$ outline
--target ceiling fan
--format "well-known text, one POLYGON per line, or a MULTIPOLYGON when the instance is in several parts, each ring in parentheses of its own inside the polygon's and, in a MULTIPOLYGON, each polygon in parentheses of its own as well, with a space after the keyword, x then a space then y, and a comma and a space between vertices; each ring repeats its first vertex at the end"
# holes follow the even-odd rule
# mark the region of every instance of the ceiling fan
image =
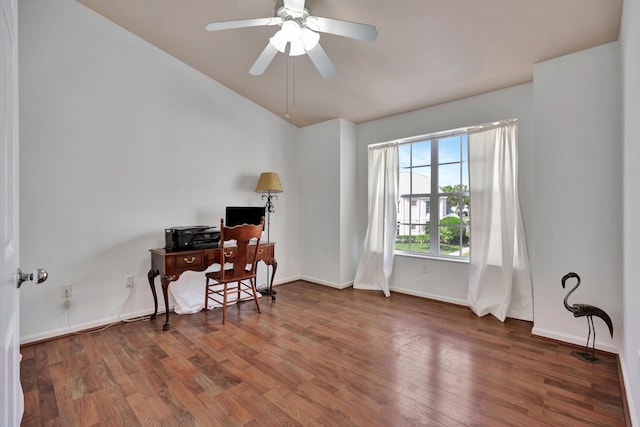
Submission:
POLYGON ((249 72, 253 76, 261 75, 266 69, 278 52, 284 53, 288 43, 290 56, 302 55, 306 53, 324 79, 330 79, 336 74, 336 68, 326 53, 319 44, 320 32, 327 33, 364 41, 374 41, 378 34, 375 26, 365 24, 320 17, 311 16, 311 11, 305 7, 305 0, 279 0, 276 4, 274 17, 239 20, 214 22, 207 25, 205 30, 210 31, 259 26, 273 26, 277 25, 281 27, 269 40, 265 48, 251 68, 249 72))

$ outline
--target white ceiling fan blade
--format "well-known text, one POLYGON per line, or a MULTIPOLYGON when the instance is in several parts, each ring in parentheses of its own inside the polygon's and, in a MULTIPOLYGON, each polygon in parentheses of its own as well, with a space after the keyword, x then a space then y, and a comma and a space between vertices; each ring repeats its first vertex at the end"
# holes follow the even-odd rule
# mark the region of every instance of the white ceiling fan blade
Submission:
POLYGON ((251 68, 249 74, 256 76, 263 74, 266 69, 278 52, 278 49, 269 42, 265 48, 251 68))
POLYGON ((309 57, 318 70, 321 75, 324 79, 329 79, 335 76, 337 71, 334 65, 326 53, 318 43, 313 48, 306 51, 309 57))
POLYGON ((270 17, 268 18, 261 18, 241 20, 223 21, 210 23, 205 27, 207 31, 213 31, 231 29, 248 27, 261 26, 278 25, 282 23, 282 18, 278 17, 270 17))
POLYGON ((287 9, 295 14, 299 16, 302 16, 304 10, 305 2, 304 0, 285 0, 283 1, 285 9, 287 9))
POLYGON ((376 27, 372 25, 353 22, 313 16, 311 16, 306 19, 307 24, 311 29, 323 32, 365 41, 375 41, 378 35, 376 27))

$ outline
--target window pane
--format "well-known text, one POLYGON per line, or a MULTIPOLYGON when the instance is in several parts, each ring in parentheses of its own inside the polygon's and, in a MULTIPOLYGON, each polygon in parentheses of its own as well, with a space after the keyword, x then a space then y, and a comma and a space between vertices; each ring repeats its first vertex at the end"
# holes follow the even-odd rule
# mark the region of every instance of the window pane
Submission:
POLYGON ((465 134, 461 136, 462 152, 462 160, 464 161, 468 161, 468 136, 469 135, 465 134))
POLYGON ((447 244, 441 243, 440 246, 440 255, 455 256, 460 256, 460 245, 451 244, 447 244))
POLYGON ((400 237, 405 236, 409 236, 410 234, 410 224, 406 222, 400 221, 398 222, 397 231, 397 236, 400 237))
POLYGON ((411 224, 414 225, 413 230, 417 230, 411 234, 424 234, 424 224, 429 220, 428 216, 426 212, 426 197, 417 197, 413 199, 417 204, 411 206, 411 224))
POLYGON ((412 244, 412 251, 425 254, 429 254, 431 249, 430 248, 430 243, 429 234, 422 234, 414 237, 414 242, 416 242, 412 244))
MULTIPOLYGON (((448 196, 439 196, 439 216, 442 220, 448 217, 454 216, 458 219, 457 225, 463 225, 467 223, 469 219, 469 196, 465 194, 455 194, 448 196)), ((454 224, 453 220, 447 220, 454 224)))
POLYGON ((398 214, 395 249, 399 251, 419 254, 450 257, 469 258, 469 206, 468 139, 467 135, 457 135, 435 140, 425 140, 399 145, 399 162, 400 170, 399 183, 398 214), (440 194, 432 194, 432 181, 436 176, 440 194), (432 241, 430 223, 435 222, 437 232, 432 241), (432 149, 438 156, 438 164, 432 164, 432 149))
POLYGON ((438 143, 439 159, 439 163, 457 162, 461 161, 461 140, 460 136, 449 137, 440 139, 438 143))
POLYGON ((460 163, 455 164, 439 165, 439 182, 438 182, 440 189, 444 192, 459 191, 459 189, 454 189, 455 186, 459 186, 461 183, 461 173, 460 163), (448 187, 452 187, 449 189, 444 189, 448 187))
POLYGON ((402 204, 402 198, 408 197, 411 194, 410 169, 404 170, 399 170, 399 186, 398 190, 400 199, 400 203, 402 204))
POLYGON ((422 194, 422 195, 430 193, 431 179, 431 169, 430 165, 425 167, 418 167, 412 169, 412 186, 411 193, 415 195, 416 194, 422 194))
POLYGON ((422 224, 408 224, 398 223, 398 232, 396 239, 395 249, 399 251, 406 251, 417 252, 427 254, 430 252, 429 222, 422 224))
POLYGON ((429 246, 429 223, 422 218, 417 227, 416 233, 412 237, 411 247, 411 251, 426 254, 427 254, 432 250, 429 246))
POLYGON ((460 256, 461 242, 464 242, 464 228, 455 224, 459 222, 459 218, 447 217, 441 220, 439 229, 440 239, 440 255, 449 255, 460 256))
MULTIPOLYGON (((438 206, 437 213, 438 217, 442 219, 443 218, 448 214, 452 212, 449 208, 450 205, 448 203, 448 197, 444 196, 440 196, 439 198, 438 196, 438 206)), ((434 217, 435 219, 436 212, 433 212, 434 217)))
POLYGON ((468 162, 464 162, 463 164, 462 162, 462 184, 465 188, 461 189, 464 191, 468 191, 469 185, 469 175, 468 162))
POLYGON ((411 166, 411 144, 402 144, 404 145, 399 145, 398 149, 399 151, 398 156, 399 154, 399 167, 400 169, 407 168, 411 166))
POLYGON ((469 258, 470 256, 470 229, 468 226, 464 228, 464 231, 462 243, 462 257, 469 258))
POLYGON ((411 144, 405 144, 408 145, 413 145, 412 152, 413 162, 413 166, 423 166, 431 164, 431 143, 430 139, 425 141, 418 142, 411 144))
POLYGON ((412 200, 411 197, 403 197, 400 201, 400 206, 398 210, 398 221, 405 226, 401 231, 401 234, 410 234, 410 229, 405 227, 409 225, 411 221, 410 217, 411 211, 411 204, 412 200))

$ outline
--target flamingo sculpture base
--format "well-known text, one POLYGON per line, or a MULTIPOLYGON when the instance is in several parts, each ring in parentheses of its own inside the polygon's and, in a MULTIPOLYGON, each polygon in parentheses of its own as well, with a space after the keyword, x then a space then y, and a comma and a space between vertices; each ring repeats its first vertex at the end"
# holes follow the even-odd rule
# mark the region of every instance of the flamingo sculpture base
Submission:
POLYGON ((596 358, 591 352, 579 351, 574 351, 570 354, 581 360, 587 362, 597 364, 602 363, 601 359, 596 358))
POLYGON ((591 363, 601 363, 600 359, 596 358, 595 353, 595 328, 593 324, 593 316, 589 314, 586 316, 589 330, 588 335, 587 341, 584 351, 575 351, 571 353, 574 356, 583 361, 591 363), (592 344, 590 349, 589 345, 590 340, 592 344))

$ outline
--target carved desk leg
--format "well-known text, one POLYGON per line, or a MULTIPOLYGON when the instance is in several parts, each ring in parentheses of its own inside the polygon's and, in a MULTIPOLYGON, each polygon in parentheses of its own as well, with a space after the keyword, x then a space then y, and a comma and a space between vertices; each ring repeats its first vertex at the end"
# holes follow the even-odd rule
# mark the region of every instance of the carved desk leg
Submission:
POLYGON ((159 273, 157 270, 150 269, 148 273, 148 281, 150 286, 154 301, 154 308, 155 306, 154 312, 150 317, 150 319, 155 319, 157 315, 158 309, 157 293, 156 292, 154 280, 155 278, 159 273))
POLYGON ((167 331, 169 328, 169 313, 168 290, 169 284, 173 281, 177 280, 177 277, 173 275, 169 276, 161 276, 161 281, 164 300, 165 308, 165 323, 163 326, 163 331, 167 331))
POLYGON ((269 291, 269 295, 271 295, 273 301, 274 299, 275 301, 277 291, 273 291, 273 283, 277 268, 278 264, 276 259, 272 257, 272 259, 268 261, 270 262, 267 264, 272 266, 272 273, 270 278, 269 291))

